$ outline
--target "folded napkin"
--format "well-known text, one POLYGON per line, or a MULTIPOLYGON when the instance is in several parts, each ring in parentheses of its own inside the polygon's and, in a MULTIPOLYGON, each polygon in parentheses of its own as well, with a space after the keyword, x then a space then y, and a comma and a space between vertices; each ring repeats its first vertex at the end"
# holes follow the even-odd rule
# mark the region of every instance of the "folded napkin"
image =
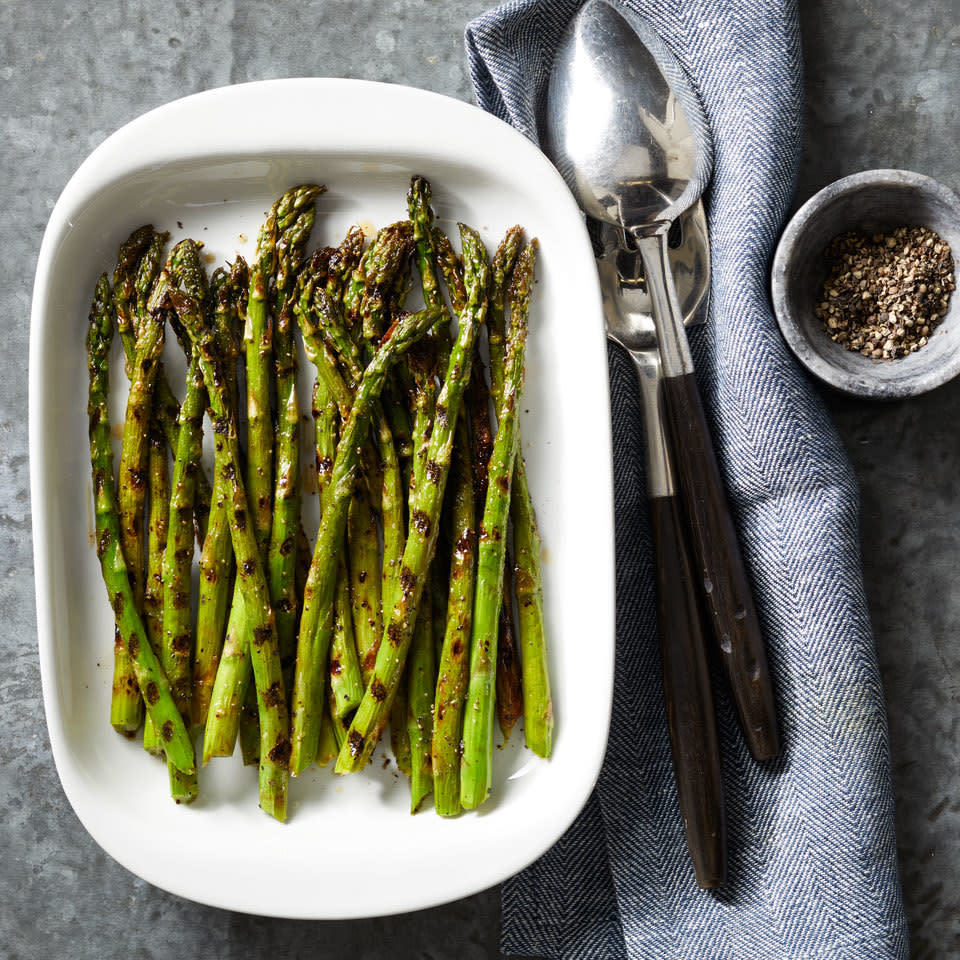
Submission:
MULTIPOLYGON (((751 761, 723 690, 717 695, 729 837, 729 884, 715 895, 697 890, 687 853, 675 792, 661 686, 651 551, 644 494, 642 416, 632 366, 613 348, 609 365, 614 441, 617 584, 617 663, 612 724, 605 761, 594 793, 579 819, 549 853, 503 886, 502 948, 508 954, 556 958, 744 960, 865 960, 906 957, 907 937, 897 870, 884 702, 860 573, 857 482, 821 401, 788 352, 776 328, 767 297, 767 265, 793 189, 801 138, 802 84, 797 13, 792 0, 623 0, 658 30, 702 97, 715 145, 714 173, 707 199, 714 268, 710 322, 692 338, 698 376, 766 639, 781 723, 783 759, 765 768, 751 761)), ((467 27, 466 43, 478 103, 538 142, 542 134, 547 82, 553 55, 578 0, 517 0, 480 17, 467 27)))

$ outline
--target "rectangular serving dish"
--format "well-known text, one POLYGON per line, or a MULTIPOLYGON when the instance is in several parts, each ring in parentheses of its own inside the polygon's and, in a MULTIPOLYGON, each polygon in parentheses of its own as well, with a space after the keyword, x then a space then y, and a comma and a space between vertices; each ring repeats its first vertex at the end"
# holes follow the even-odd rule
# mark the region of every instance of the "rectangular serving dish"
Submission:
MULTIPOLYGON (((297 918, 345 918, 389 914, 447 902, 493 885, 527 865, 560 838, 588 797, 600 769, 606 741, 613 684, 614 600, 611 444, 601 301, 593 255, 578 209, 558 174, 536 148, 512 128, 467 104, 421 90, 359 81, 310 79, 270 81, 212 90, 151 111, 111 136, 82 165, 60 196, 44 236, 34 288, 29 369, 31 472, 39 649, 45 708, 54 758, 66 795, 93 838, 121 864, 157 886, 199 902, 252 913, 297 918), (85 336, 90 299, 98 273, 111 270, 119 243, 142 222, 202 241, 210 265, 254 254, 257 230, 271 201, 295 182, 326 183, 310 245, 336 243, 352 223, 379 227, 406 216, 404 198, 411 173, 430 178, 438 219, 450 230, 458 219, 478 227, 491 251, 508 226, 520 222, 541 244, 531 319, 522 425, 523 447, 544 544, 544 590, 556 719, 555 750, 548 762, 524 749, 520 726, 496 757, 493 797, 478 811, 446 822, 431 811, 410 816, 408 787, 381 746, 367 771, 344 778, 316 768, 291 783, 290 821, 278 824, 257 809, 256 775, 236 758, 211 762, 200 774, 200 800, 180 808, 169 799, 166 766, 111 731, 108 720, 112 664, 112 619, 92 542, 93 521, 86 416, 85 336)), ((119 348, 114 346, 110 408, 114 424, 121 423, 126 387, 119 348)), ((182 362, 170 377, 176 391, 182 362)))

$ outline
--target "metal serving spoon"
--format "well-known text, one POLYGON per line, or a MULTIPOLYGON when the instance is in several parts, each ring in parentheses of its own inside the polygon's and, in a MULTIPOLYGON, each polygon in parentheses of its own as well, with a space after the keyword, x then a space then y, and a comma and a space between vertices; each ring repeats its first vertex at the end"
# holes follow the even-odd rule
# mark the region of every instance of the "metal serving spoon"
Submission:
POLYGON ((628 232, 642 255, 652 303, 663 372, 663 392, 680 490, 690 530, 702 593, 748 746, 758 761, 773 758, 779 749, 773 699, 762 636, 695 379, 693 365, 667 257, 667 235, 671 222, 696 199, 706 182, 705 119, 684 75, 653 29, 640 18, 603 0, 589 0, 572 22, 552 67, 548 98, 547 140, 552 157, 569 182, 573 183, 587 214, 628 232))
MULTIPOLYGON (((641 386, 647 442, 647 486, 657 580, 657 606, 666 708, 680 810, 697 884, 708 889, 723 885, 726 869, 726 836, 720 756, 708 663, 690 555, 676 497, 671 453, 663 419, 661 369, 650 299, 647 292, 639 252, 623 250, 615 229, 607 225, 601 234, 603 249, 597 259, 608 338, 626 350, 634 362, 641 386)), ((701 201, 679 217, 680 236, 669 252, 680 307, 687 325, 703 323, 709 305, 710 263, 706 218, 701 201)))

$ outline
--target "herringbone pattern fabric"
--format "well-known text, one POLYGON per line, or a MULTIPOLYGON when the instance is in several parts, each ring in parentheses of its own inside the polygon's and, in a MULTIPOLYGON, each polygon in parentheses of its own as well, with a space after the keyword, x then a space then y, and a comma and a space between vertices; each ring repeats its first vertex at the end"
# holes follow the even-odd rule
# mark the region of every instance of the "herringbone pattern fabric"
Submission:
MULTIPOLYGON (((547 855, 504 885, 502 941, 504 952, 555 958, 743 960, 868 960, 905 957, 907 938, 897 871, 886 724, 860 569, 857 490, 851 468, 817 394, 797 367, 777 332, 767 297, 768 262, 791 197, 799 149, 802 90, 797 10, 790 0, 623 0, 658 29, 702 98, 713 138, 715 171, 707 197, 714 270, 710 323, 694 339, 699 378, 765 633, 777 694, 785 754, 775 767, 763 770, 750 760, 723 692, 718 697, 730 842, 729 886, 716 896, 697 891, 687 858, 673 780, 660 681, 650 544, 644 494, 641 413, 631 365, 615 350, 610 355, 617 525, 617 670, 613 720, 605 763, 594 795, 575 825, 547 855)), ((536 140, 542 130, 548 73, 557 44, 579 0, 516 0, 475 20, 465 37, 478 103, 536 140)))

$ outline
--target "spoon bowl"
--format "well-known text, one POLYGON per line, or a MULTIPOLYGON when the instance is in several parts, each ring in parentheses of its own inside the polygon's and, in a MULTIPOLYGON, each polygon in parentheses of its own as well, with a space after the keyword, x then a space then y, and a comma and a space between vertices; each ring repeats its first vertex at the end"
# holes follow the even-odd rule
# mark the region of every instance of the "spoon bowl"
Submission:
POLYGON ((636 225, 673 220, 699 197, 709 177, 710 151, 701 108, 674 59, 655 32, 643 20, 602 0, 590 0, 575 18, 555 60, 548 91, 547 145, 549 153, 590 217, 631 230, 636 225))

